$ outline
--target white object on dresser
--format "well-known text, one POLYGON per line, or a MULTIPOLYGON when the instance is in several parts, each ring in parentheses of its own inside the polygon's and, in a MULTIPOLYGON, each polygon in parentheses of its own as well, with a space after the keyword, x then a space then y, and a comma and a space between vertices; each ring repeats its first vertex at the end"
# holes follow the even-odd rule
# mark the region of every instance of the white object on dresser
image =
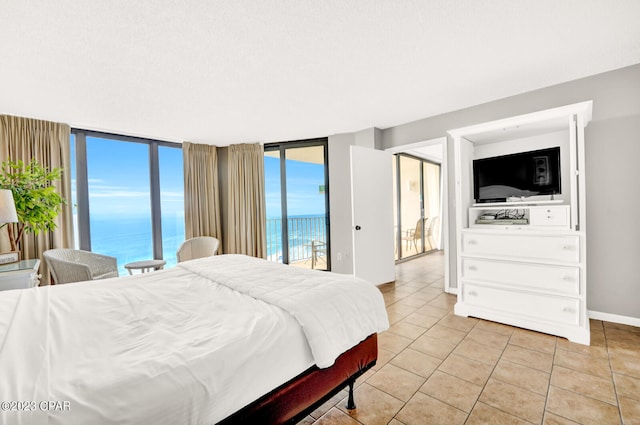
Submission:
MULTIPOLYGON (((504 224, 505 229, 532 230, 570 230, 570 205, 509 205, 507 206, 492 206, 486 207, 480 206, 476 206, 469 208, 468 228, 487 228, 486 224, 478 224, 476 221, 486 215, 494 215, 503 213, 505 211, 513 211, 524 217, 528 223, 524 224, 504 224)), ((503 226, 499 218, 490 223, 494 230, 503 226)))
POLYGON ((477 317, 560 336, 582 344, 590 344, 589 320, 587 315, 586 246, 584 128, 591 117, 592 102, 576 104, 451 131, 455 163, 456 236, 453 249, 456 262, 455 275, 458 297, 454 310, 457 315, 477 317), (562 194, 551 198, 532 197, 520 202, 474 204, 472 163, 474 159, 539 149, 553 146, 561 146, 562 194), (489 214, 503 219, 480 219, 489 214))
POLYGON ((0 290, 19 289, 24 289, 34 287, 38 285, 40 276, 38 272, 40 261, 39 259, 32 259, 28 260, 23 260, 13 263, 2 265, 0 265, 0 290))

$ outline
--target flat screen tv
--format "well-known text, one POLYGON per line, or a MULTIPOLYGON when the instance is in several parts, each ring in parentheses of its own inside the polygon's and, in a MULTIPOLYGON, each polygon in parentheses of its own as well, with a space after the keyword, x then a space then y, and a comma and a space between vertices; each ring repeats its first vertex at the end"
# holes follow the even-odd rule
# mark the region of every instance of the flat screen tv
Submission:
POLYGON ((474 197, 477 203, 488 202, 506 202, 511 196, 520 198, 538 195, 561 194, 560 147, 554 147, 545 149, 487 158, 473 160, 474 197))

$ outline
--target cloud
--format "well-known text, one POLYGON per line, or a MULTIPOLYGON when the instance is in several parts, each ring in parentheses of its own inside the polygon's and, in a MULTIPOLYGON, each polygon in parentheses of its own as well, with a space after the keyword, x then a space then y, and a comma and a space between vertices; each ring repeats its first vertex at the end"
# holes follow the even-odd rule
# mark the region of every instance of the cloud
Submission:
POLYGON ((89 192, 89 198, 142 198, 149 199, 150 197, 150 192, 134 191, 130 190, 115 188, 106 189, 101 191, 97 191, 93 190, 89 192))
POLYGON ((171 191, 160 191, 162 192, 160 194, 164 201, 165 199, 163 198, 178 198, 182 199, 184 198, 184 194, 183 192, 171 191))

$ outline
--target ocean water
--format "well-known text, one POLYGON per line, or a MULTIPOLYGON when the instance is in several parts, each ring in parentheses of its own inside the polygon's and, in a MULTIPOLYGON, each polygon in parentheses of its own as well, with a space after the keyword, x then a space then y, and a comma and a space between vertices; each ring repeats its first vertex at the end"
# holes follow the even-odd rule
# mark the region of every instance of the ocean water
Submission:
MULTIPOLYGON (((96 218, 92 217, 90 224, 91 228, 91 250, 94 252, 114 256, 117 260, 120 275, 128 274, 123 265, 132 262, 153 259, 153 247, 151 221, 150 217, 113 217, 96 218)), ((163 259, 167 261, 167 267, 176 264, 176 250, 184 240, 184 220, 164 220, 162 224, 163 238, 163 259)))
MULTIPOLYGON (((93 252, 104 254, 116 257, 120 274, 124 275, 128 274, 123 265, 132 262, 153 259, 151 219, 147 217, 92 217, 90 222, 91 230, 91 248, 93 252)), ((307 259, 311 257, 311 241, 326 241, 326 223, 324 214, 294 216, 289 218, 289 262, 307 259)), ((184 218, 163 220, 162 226, 163 238, 163 258, 169 267, 176 264, 176 250, 184 240, 184 218)), ((272 218, 267 220, 267 257, 272 261, 282 262, 283 255, 282 244, 282 220, 272 218)))

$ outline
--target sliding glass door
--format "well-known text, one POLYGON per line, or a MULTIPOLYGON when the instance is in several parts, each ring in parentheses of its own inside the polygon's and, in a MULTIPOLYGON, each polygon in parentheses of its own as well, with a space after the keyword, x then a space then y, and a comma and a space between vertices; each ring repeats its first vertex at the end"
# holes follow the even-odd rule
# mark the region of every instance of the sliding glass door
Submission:
POLYGON ((265 179, 267 226, 267 252, 269 260, 302 267, 324 270, 330 270, 327 155, 327 139, 315 139, 314 140, 271 144, 265 145, 265 179))
POLYGON ((396 241, 396 260, 400 260, 430 251, 437 248, 436 235, 439 228, 440 194, 440 165, 423 159, 403 154, 398 154, 393 156, 394 174, 394 190, 396 241))

